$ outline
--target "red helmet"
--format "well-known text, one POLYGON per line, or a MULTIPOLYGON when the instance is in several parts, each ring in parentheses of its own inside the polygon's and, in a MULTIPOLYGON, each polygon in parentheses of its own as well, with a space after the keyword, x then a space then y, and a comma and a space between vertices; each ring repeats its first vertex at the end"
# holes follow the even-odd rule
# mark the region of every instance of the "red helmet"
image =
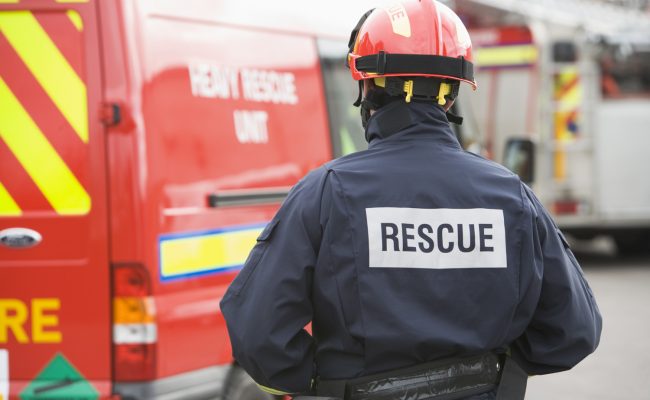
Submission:
POLYGON ((470 37, 466 28, 460 19, 450 8, 435 0, 403 0, 393 5, 372 10, 365 14, 351 35, 349 46, 348 63, 352 76, 356 80, 397 76, 412 76, 435 77, 468 82, 475 90, 477 86, 473 76, 472 49, 470 37))

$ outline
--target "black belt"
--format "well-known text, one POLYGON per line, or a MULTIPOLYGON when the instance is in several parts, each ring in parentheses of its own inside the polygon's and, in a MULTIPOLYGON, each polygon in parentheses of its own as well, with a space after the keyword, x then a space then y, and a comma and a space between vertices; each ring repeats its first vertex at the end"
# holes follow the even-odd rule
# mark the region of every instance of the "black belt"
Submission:
POLYGON ((493 353, 487 353, 482 355, 472 357, 447 359, 374 375, 347 380, 327 380, 317 381, 316 392, 317 396, 333 397, 348 400, 401 400, 405 399, 414 400, 434 399, 445 400, 461 399, 470 396, 495 390, 499 384, 504 359, 493 353))

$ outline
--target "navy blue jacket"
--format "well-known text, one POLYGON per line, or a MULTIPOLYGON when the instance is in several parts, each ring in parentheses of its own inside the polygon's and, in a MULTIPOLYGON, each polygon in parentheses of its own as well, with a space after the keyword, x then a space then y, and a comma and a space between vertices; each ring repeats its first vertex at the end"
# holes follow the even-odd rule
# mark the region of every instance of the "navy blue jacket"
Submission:
POLYGON ((533 193, 513 173, 495 163, 462 150, 440 106, 399 102, 383 107, 370 118, 367 133, 369 149, 333 161, 310 173, 294 187, 275 217, 265 228, 239 276, 234 280, 221 303, 237 362, 261 385, 288 392, 306 392, 314 375, 326 379, 352 378, 443 358, 508 348, 529 374, 543 374, 569 369, 597 348, 601 330, 601 317, 591 290, 563 235, 533 193), (313 336, 302 328, 312 321, 313 336))

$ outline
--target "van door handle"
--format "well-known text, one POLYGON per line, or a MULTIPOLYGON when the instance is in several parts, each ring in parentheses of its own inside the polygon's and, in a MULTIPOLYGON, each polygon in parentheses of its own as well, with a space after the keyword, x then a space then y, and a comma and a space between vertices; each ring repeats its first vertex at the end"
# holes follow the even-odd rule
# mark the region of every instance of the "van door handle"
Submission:
POLYGON ((26 228, 9 228, 4 230, 0 231, 0 244, 10 248, 28 248, 36 246, 42 241, 42 237, 40 233, 34 230, 26 228))

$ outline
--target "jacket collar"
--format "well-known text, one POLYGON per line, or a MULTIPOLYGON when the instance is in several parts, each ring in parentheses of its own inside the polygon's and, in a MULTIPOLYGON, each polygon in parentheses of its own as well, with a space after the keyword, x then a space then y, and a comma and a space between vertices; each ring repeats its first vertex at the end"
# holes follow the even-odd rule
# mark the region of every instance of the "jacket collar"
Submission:
POLYGON ((457 138, 449 125, 444 109, 440 106, 427 103, 397 101, 388 104, 375 112, 369 119, 365 133, 370 149, 381 142, 392 141, 401 138, 433 137, 452 146, 460 148, 457 138))

